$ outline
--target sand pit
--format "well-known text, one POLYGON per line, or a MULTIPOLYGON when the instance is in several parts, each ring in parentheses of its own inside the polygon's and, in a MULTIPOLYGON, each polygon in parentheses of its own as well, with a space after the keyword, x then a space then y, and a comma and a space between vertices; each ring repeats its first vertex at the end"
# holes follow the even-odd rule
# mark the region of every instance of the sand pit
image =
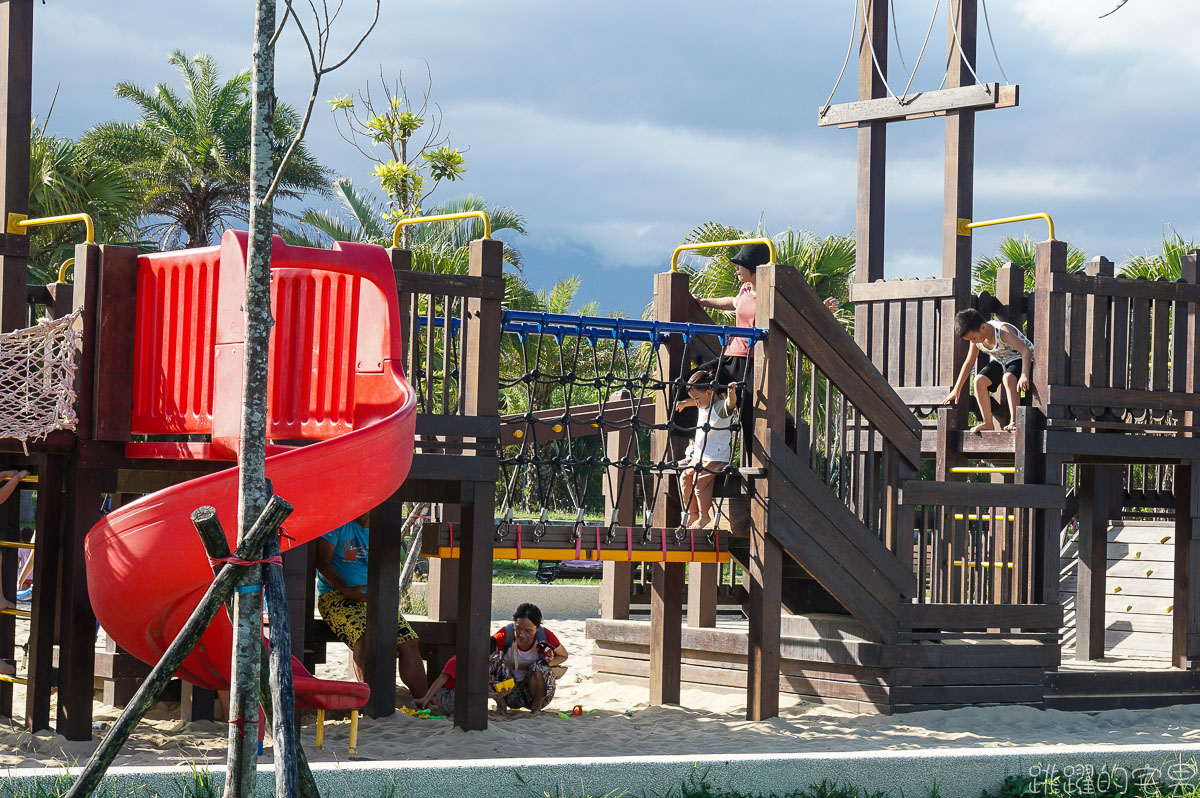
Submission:
MULTIPOLYGON (((547 622, 571 652, 570 666, 550 711, 536 716, 523 712, 503 717, 494 714, 486 732, 461 732, 447 721, 418 719, 399 713, 386 719, 362 719, 358 753, 347 757, 348 716, 331 712, 324 751, 314 750, 315 718, 308 715, 301 734, 312 761, 452 760, 543 757, 799 753, 1063 745, 1171 744, 1200 742, 1200 706, 1181 706, 1156 710, 1074 713, 1018 707, 932 711, 896 716, 861 715, 793 701, 784 705, 779 718, 756 723, 744 719, 745 701, 741 692, 684 690, 681 707, 650 707, 646 688, 592 680, 590 642, 584 637, 584 621, 547 622), (563 719, 556 714, 577 704, 599 712, 563 719)), ((212 722, 184 723, 177 719, 178 705, 163 702, 148 716, 115 764, 131 766, 173 765, 192 761, 218 763, 224 760, 226 725, 212 722)), ((32 735, 6 721, 0 721, 0 767, 61 766, 86 761, 100 740, 100 730, 89 742, 70 742, 48 730, 32 735)), ((317 673, 345 678, 348 652, 343 646, 330 646, 330 661, 317 673)), ((104 724, 116 718, 117 709, 95 702, 96 722, 104 724)), ((399 688, 397 702, 408 700, 407 692, 399 688)), ((23 693, 18 691, 16 707, 23 707, 23 693)), ((262 763, 270 762, 270 740, 262 763)))

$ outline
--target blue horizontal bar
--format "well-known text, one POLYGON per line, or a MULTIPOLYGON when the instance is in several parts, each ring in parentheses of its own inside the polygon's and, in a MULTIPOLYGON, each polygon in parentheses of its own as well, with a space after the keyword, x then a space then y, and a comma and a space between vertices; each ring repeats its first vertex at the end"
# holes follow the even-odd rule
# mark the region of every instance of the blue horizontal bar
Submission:
MULTIPOLYGON (((451 331, 455 334, 461 325, 461 319, 457 317, 451 317, 451 331)), ((433 326, 436 328, 445 328, 445 319, 441 316, 435 316, 433 319, 433 326)), ((429 325, 429 317, 425 315, 418 316, 418 327, 424 327, 429 325)))
POLYGON ((511 328, 521 324, 522 331, 532 332, 539 328, 542 333, 559 334, 546 328, 553 327, 567 335, 595 335, 599 337, 625 337, 630 333, 642 333, 652 335, 678 333, 688 337, 699 335, 712 335, 723 339, 734 338, 744 338, 753 341, 766 339, 767 330, 710 324, 698 324, 604 317, 578 316, 528 311, 505 310, 503 320, 505 331, 517 331, 511 328), (527 329, 529 324, 534 326, 533 330, 527 329))

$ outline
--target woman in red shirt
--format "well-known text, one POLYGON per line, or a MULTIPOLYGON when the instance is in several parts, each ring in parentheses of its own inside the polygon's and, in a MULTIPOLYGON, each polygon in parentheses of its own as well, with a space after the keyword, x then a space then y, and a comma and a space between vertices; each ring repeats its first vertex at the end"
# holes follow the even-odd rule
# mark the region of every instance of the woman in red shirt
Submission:
POLYGON ((541 711, 553 698, 555 691, 555 669, 568 659, 568 653, 556 636, 542 625, 542 612, 533 603, 521 603, 513 614, 513 622, 494 634, 501 661, 515 682, 515 687, 503 696, 508 708, 527 708, 534 712, 541 711))

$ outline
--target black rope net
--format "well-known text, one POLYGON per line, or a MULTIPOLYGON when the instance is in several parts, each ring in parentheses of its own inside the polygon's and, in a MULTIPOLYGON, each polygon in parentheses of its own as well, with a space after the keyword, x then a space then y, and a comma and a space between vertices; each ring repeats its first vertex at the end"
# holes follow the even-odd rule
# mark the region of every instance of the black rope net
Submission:
POLYGON ((734 335, 758 339, 759 331, 711 325, 692 325, 511 312, 505 314, 503 351, 508 355, 500 387, 513 442, 502 451, 495 540, 499 547, 513 542, 537 545, 551 532, 568 526, 566 541, 578 550, 584 542, 609 545, 636 535, 640 546, 695 544, 699 533, 710 547, 727 523, 722 502, 709 499, 734 478, 746 415, 748 358, 726 358, 723 353, 706 362, 697 343, 703 334, 724 341, 734 335), (683 339, 684 362, 700 364, 678 374, 666 374, 661 352, 674 335, 683 339), (670 528, 654 527, 656 505, 676 498, 681 506, 680 523, 670 528), (652 438, 665 430, 672 445, 655 447, 652 438), (665 421, 655 419, 658 404, 666 408, 665 421), (632 506, 634 522, 620 522, 632 506), (610 513, 604 515, 606 494, 610 513))

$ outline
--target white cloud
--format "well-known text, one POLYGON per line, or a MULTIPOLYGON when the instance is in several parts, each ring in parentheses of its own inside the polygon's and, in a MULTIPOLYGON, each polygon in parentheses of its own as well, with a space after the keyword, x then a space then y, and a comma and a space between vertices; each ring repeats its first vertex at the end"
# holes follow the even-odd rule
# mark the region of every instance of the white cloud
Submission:
POLYGON ((1093 54, 1119 59, 1124 54, 1131 54, 1148 63, 1157 63, 1161 68, 1183 65, 1193 68, 1200 66, 1200 50, 1193 41, 1200 28, 1200 4, 1192 0, 1132 0, 1111 16, 1099 18, 1119 5, 1119 0, 1016 0, 1014 4, 1023 25, 1049 38, 1065 51, 1072 54, 1093 54))

